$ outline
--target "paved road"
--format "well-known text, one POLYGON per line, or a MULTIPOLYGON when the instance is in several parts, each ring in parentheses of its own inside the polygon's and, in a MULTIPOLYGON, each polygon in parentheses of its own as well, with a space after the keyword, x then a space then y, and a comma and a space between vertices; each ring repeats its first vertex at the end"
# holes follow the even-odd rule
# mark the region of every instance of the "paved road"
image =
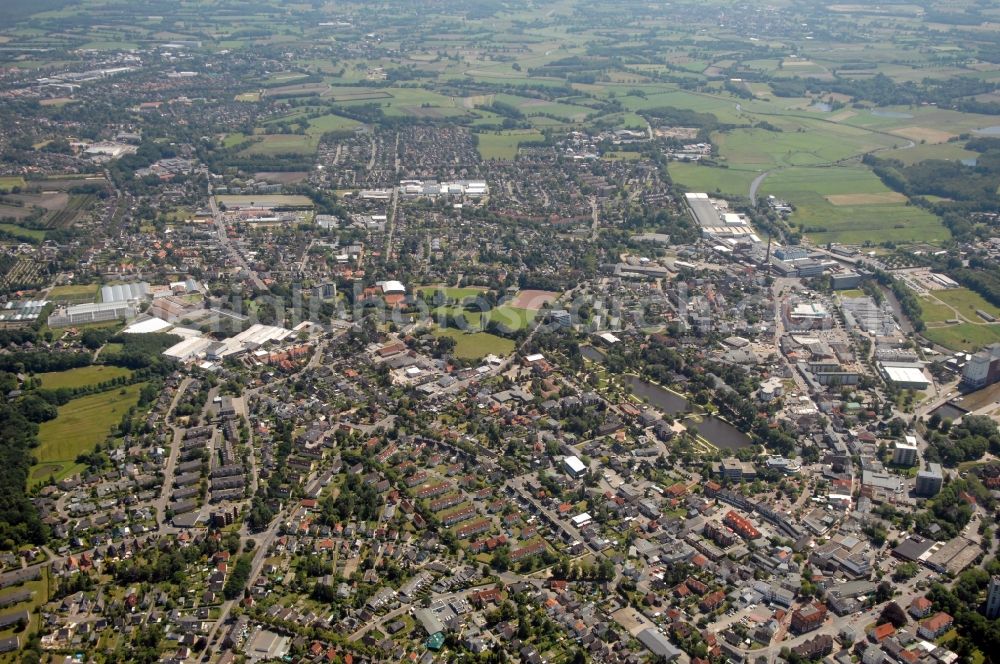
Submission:
POLYGON ((209 205, 216 227, 220 244, 250 276, 250 279, 256 289, 260 291, 268 291, 267 287, 254 270, 250 266, 242 254, 232 243, 227 232, 224 218, 217 205, 216 199, 210 189, 209 194, 209 205))
POLYGON ((588 200, 591 209, 592 221, 590 237, 591 241, 595 241, 596 240, 599 228, 599 209, 596 196, 591 196, 588 200))
MULTIPOLYGON (((164 477, 160 495, 153 504, 156 511, 156 519, 158 524, 163 525, 165 521, 165 513, 169 498, 181 445, 181 440, 186 429, 168 423, 173 435, 170 451, 164 470, 164 477)), ((168 421, 179 401, 186 391, 192 379, 188 377, 182 380, 164 417, 168 421)))
POLYGON ((750 185, 748 197, 755 205, 757 200, 757 192, 760 186, 763 182, 773 171, 766 171, 754 178, 750 185))

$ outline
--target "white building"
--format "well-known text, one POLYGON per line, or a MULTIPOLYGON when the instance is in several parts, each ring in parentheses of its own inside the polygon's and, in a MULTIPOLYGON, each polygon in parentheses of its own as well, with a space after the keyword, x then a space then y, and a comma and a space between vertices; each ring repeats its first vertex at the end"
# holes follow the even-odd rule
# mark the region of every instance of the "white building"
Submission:
POLYGON ((406 287, 398 280, 388 280, 386 281, 378 282, 377 284, 381 289, 384 294, 406 294, 406 287))
POLYGON ((898 362, 881 362, 879 365, 884 376, 888 380, 905 389, 925 390, 929 387, 930 382, 924 374, 922 368, 919 364, 898 362))
POLYGON ((893 464, 905 466, 915 466, 918 460, 918 449, 915 438, 911 436, 907 436, 907 440, 912 438, 913 442, 900 442, 898 441, 894 443, 892 460, 893 464))
POLYGON ((129 302, 120 301, 116 302, 83 304, 69 307, 58 310, 48 317, 48 326, 55 328, 84 324, 134 318, 137 314, 136 306, 129 302))
POLYGON ((564 468, 569 475, 576 479, 580 478, 587 473, 587 468, 577 456, 568 456, 563 459, 564 468))

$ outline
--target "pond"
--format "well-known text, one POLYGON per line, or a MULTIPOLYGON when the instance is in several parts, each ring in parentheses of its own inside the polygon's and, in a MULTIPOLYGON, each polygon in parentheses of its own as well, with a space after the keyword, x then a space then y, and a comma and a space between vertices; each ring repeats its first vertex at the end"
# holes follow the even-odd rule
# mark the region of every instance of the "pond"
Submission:
POLYGON ((949 402, 940 406, 931 412, 931 415, 937 414, 942 420, 947 419, 952 421, 956 421, 969 412, 949 402))
POLYGON ((689 408, 689 403, 684 397, 657 385, 631 375, 622 376, 622 383, 632 389, 633 394, 643 400, 648 402, 659 410, 668 415, 674 416, 687 412, 689 408))
POLYGON ((991 126, 977 129, 973 129, 973 133, 978 135, 993 136, 1000 136, 1000 125, 991 126))
MULTIPOLYGON (((622 376, 622 383, 631 388, 633 394, 649 403, 667 415, 678 416, 688 412, 690 404, 686 398, 658 385, 630 375, 622 376)), ((718 448, 728 450, 749 446, 753 443, 748 436, 729 423, 715 416, 703 416, 697 421, 687 423, 697 428, 699 434, 718 448)))
POLYGON ((971 157, 969 158, 964 158, 960 160, 960 163, 965 166, 974 167, 977 165, 978 159, 977 157, 971 157))
POLYGON ((822 102, 815 102, 807 109, 809 110, 823 112, 830 112, 832 109, 832 105, 828 103, 822 102))
POLYGON ((698 429, 700 435, 717 447, 723 450, 731 450, 749 446, 753 443, 748 436, 726 421, 713 416, 703 417, 701 423, 690 423, 698 429))
POLYGON ((603 363, 606 359, 605 353, 591 345, 580 346, 580 354, 586 359, 594 362, 603 363))

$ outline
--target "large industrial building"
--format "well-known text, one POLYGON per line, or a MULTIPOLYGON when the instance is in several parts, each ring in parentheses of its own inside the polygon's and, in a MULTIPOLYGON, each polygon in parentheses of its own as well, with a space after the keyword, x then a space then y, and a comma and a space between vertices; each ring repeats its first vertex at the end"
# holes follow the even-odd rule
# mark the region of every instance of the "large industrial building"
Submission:
POLYGON ((55 328, 133 318, 137 315, 136 305, 127 301, 114 301, 108 302, 84 304, 67 307, 55 311, 48 319, 48 326, 55 328))
POLYGON ((847 271, 831 275, 831 285, 834 290, 844 290, 857 288, 861 282, 861 275, 853 271, 847 271))
POLYGON ((887 301, 880 306, 873 301, 869 296, 862 297, 850 297, 841 299, 841 305, 845 320, 845 327, 849 330, 858 327, 867 333, 877 336, 892 336, 898 333, 898 326, 892 314, 891 306, 887 301))
POLYGON ((441 182, 414 180, 405 180, 400 182, 399 189, 402 196, 409 198, 429 197, 434 198, 440 196, 478 198, 488 195, 489 191, 487 183, 483 181, 470 181, 466 180, 447 182, 441 182))
POLYGON ((922 366, 918 363, 896 362, 886 362, 884 361, 879 363, 879 368, 885 379, 904 389, 926 390, 930 384, 930 380, 925 376, 922 366))
POLYGON ((718 210, 712 202, 707 193, 692 193, 685 194, 685 199, 688 206, 699 225, 703 227, 715 227, 723 225, 723 220, 721 215, 718 210))
POLYGON ((280 342, 292 335, 293 331, 285 328, 260 324, 255 324, 246 330, 232 337, 218 342, 205 337, 192 337, 184 339, 162 353, 166 356, 184 362, 204 358, 211 360, 221 360, 233 355, 255 350, 269 342, 280 342))

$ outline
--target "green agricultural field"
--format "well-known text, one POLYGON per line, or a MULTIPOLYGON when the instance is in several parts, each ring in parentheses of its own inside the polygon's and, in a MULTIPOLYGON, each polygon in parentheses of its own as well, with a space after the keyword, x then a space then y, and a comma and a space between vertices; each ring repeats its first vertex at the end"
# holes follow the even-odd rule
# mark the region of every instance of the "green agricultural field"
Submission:
POLYGON ((75 399, 58 408, 58 415, 56 419, 40 424, 38 436, 39 446, 33 451, 37 462, 31 473, 31 480, 43 480, 50 475, 60 477, 73 472, 78 455, 94 448, 97 443, 103 442, 110 432, 128 410, 137 403, 142 382, 122 388, 75 399))
POLYGON ((0 232, 8 234, 13 237, 20 239, 31 241, 39 241, 44 240, 46 235, 45 231, 36 229, 28 229, 18 225, 9 223, 0 223, 0 232))
POLYGON ((890 239, 896 242, 921 242, 938 243, 948 239, 949 233, 937 217, 921 208, 906 205, 903 197, 885 187, 875 175, 862 166, 831 168, 792 168, 773 172, 761 185, 759 195, 773 194, 794 204, 797 208, 790 220, 817 243, 837 242, 858 244, 867 241, 878 243, 890 239))
MULTIPOLYGON (((471 111, 465 107, 463 98, 449 96, 422 88, 385 88, 369 91, 369 95, 348 95, 342 102, 345 106, 375 104, 380 106, 387 117, 451 117, 468 115, 471 111), (375 97, 376 92, 382 92, 382 97, 375 97)), ((333 95, 340 100, 341 94, 338 88, 334 88, 333 95)))
POLYGON ((0 176, 0 192, 9 192, 14 187, 25 187, 25 181, 23 177, 19 176, 0 176))
MULTIPOLYGON (((614 89, 624 107, 629 110, 636 111, 667 107, 672 107, 714 114, 720 122, 739 124, 747 122, 736 109, 737 98, 725 96, 725 97, 679 90, 660 92, 666 86, 656 85, 644 88, 645 96, 628 95, 628 91, 639 86, 629 85, 614 89)), ((612 91, 612 87, 608 86, 607 90, 612 91)))
POLYGON ((926 323, 942 323, 956 317, 952 309, 932 297, 926 296, 920 298, 921 312, 921 319, 926 323))
POLYGON ((266 134, 253 137, 255 142, 240 153, 249 156, 257 155, 264 156, 273 156, 286 154, 303 155, 313 154, 316 150, 319 139, 319 135, 279 134, 266 134))
POLYGON ((86 43, 81 48, 86 50, 107 51, 135 50, 139 48, 139 45, 133 42, 119 41, 103 41, 99 40, 86 43))
POLYGON ((362 124, 355 120, 334 114, 329 114, 316 118, 310 119, 307 133, 322 135, 327 132, 352 130, 362 124))
POLYGON ((478 359, 491 354, 502 356, 513 352, 515 345, 514 341, 483 332, 470 333, 448 328, 435 331, 435 336, 447 336, 456 340, 454 351, 455 356, 462 359, 478 359))
POLYGON ((935 291, 934 295, 943 302, 958 310, 962 317, 971 322, 983 322, 983 319, 976 314, 976 310, 981 310, 995 317, 1000 319, 1000 309, 986 301, 982 296, 966 288, 958 288, 935 291))
POLYGON ((496 94, 494 100, 514 107, 527 116, 540 114, 551 115, 559 119, 571 122, 582 122, 589 114, 595 112, 590 108, 571 104, 506 94, 496 94))
POLYGON ((876 135, 853 131, 844 132, 842 127, 830 124, 817 123, 823 126, 805 126, 803 131, 788 131, 774 132, 761 129, 742 129, 713 133, 713 139, 718 145, 720 155, 731 165, 747 166, 766 170, 770 168, 797 166, 811 166, 828 164, 873 150, 886 144, 889 140, 876 135))
POLYGON ((81 367, 59 372, 48 372, 35 375, 41 380, 41 387, 46 389, 73 388, 88 386, 115 379, 115 378, 131 376, 132 370, 115 366, 93 365, 85 367, 81 367))
POLYGON ((987 325, 983 324, 963 323, 958 325, 928 328, 922 333, 925 337, 934 342, 952 350, 972 351, 1000 341, 1000 324, 987 325))
POLYGON ((483 159, 512 160, 516 157, 518 147, 522 143, 533 141, 541 137, 541 133, 535 130, 517 130, 513 131, 495 132, 477 134, 478 144, 478 151, 483 159))
POLYGON ((772 172, 761 186, 761 190, 778 194, 771 189, 796 191, 809 190, 821 196, 829 196, 859 194, 890 194, 895 193, 887 187, 868 169, 862 166, 844 166, 832 168, 790 168, 772 172))
POLYGON ((919 144, 924 140, 928 143, 943 143, 951 136, 955 136, 979 128, 998 124, 995 117, 931 107, 894 107, 877 111, 858 110, 855 115, 843 120, 846 124, 889 132, 901 138, 898 142, 901 148, 909 138, 919 144))
POLYGON ((899 160, 906 165, 911 165, 925 160, 934 159, 957 161, 964 159, 976 158, 978 153, 963 148, 964 142, 916 145, 911 148, 892 150, 880 153, 879 157, 899 160))
POLYGON ((56 301, 91 302, 95 301, 98 294, 98 284, 77 284, 52 287, 48 295, 48 299, 56 301))
POLYGON ((225 136, 222 143, 224 148, 232 148, 243 143, 251 138, 250 136, 239 132, 228 134, 225 136))
POLYGON ((672 180, 691 191, 712 193, 718 191, 728 194, 747 196, 751 182, 760 174, 756 171, 737 168, 724 168, 700 165, 696 163, 671 162, 667 168, 672 180))

